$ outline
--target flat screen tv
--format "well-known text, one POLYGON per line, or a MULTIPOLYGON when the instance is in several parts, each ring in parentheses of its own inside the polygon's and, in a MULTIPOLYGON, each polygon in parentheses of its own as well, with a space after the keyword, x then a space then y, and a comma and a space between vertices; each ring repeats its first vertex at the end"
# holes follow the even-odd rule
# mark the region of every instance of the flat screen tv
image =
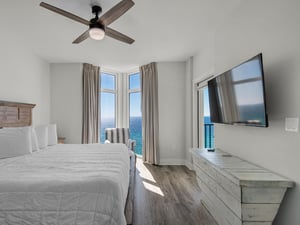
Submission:
POLYGON ((263 127, 268 127, 268 121, 266 107, 265 89, 262 54, 259 54, 254 57, 227 71, 219 75, 208 81, 209 100, 211 121, 214 123, 241 125, 263 127))

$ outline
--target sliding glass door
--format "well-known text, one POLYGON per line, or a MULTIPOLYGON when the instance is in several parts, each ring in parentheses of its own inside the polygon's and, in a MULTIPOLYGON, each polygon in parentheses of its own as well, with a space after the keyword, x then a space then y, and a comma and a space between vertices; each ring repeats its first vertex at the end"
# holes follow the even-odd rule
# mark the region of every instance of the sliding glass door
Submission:
POLYGON ((197 147, 200 148, 214 148, 214 124, 211 122, 210 117, 209 101, 208 88, 206 83, 198 83, 196 87, 197 103, 197 111, 196 115, 197 119, 197 147))

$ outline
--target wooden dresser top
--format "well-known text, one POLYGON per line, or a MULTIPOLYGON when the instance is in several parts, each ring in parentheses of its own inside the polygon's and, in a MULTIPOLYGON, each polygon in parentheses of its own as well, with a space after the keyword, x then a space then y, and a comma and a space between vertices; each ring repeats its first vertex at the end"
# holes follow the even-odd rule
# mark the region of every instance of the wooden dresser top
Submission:
POLYGON ((238 185, 245 186, 275 187, 294 187, 294 182, 286 178, 268 170, 251 163, 247 161, 237 157, 229 154, 217 148, 213 153, 206 150, 208 149, 193 149, 191 153, 195 156, 199 156, 203 160, 204 160, 223 175, 229 179, 234 183, 238 185))

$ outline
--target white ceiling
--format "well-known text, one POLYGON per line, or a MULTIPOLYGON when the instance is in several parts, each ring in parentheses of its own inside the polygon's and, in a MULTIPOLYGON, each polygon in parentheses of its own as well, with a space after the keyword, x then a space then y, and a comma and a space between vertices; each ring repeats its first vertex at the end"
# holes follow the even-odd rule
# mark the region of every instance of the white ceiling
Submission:
MULTIPOLYGON (((132 0, 136 3, 130 10, 116 21, 109 26, 133 38, 135 41, 131 46, 108 37, 101 41, 88 39, 77 45, 71 42, 89 27, 59 15, 39 6, 40 0, 1 0, 0 6, 2 10, 0 15, 1 27, 5 20, 8 26, 20 25, 24 44, 33 49, 34 52, 49 62, 86 62, 118 69, 128 68, 155 61, 183 61, 203 48, 207 40, 228 14, 233 12, 241 0, 143 0, 132 0)), ((88 20, 93 17, 90 5, 97 3, 101 5, 104 13, 120 0, 43 0, 47 3, 56 6, 88 20)))

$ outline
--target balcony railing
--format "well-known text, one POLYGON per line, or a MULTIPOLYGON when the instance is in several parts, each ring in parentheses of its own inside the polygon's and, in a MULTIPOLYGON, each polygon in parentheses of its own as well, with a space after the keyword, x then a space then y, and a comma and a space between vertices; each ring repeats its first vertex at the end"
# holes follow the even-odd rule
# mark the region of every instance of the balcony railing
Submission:
POLYGON ((214 124, 210 123, 208 124, 204 124, 205 140, 205 144, 204 142, 205 146, 203 147, 208 148, 214 148, 214 124))

